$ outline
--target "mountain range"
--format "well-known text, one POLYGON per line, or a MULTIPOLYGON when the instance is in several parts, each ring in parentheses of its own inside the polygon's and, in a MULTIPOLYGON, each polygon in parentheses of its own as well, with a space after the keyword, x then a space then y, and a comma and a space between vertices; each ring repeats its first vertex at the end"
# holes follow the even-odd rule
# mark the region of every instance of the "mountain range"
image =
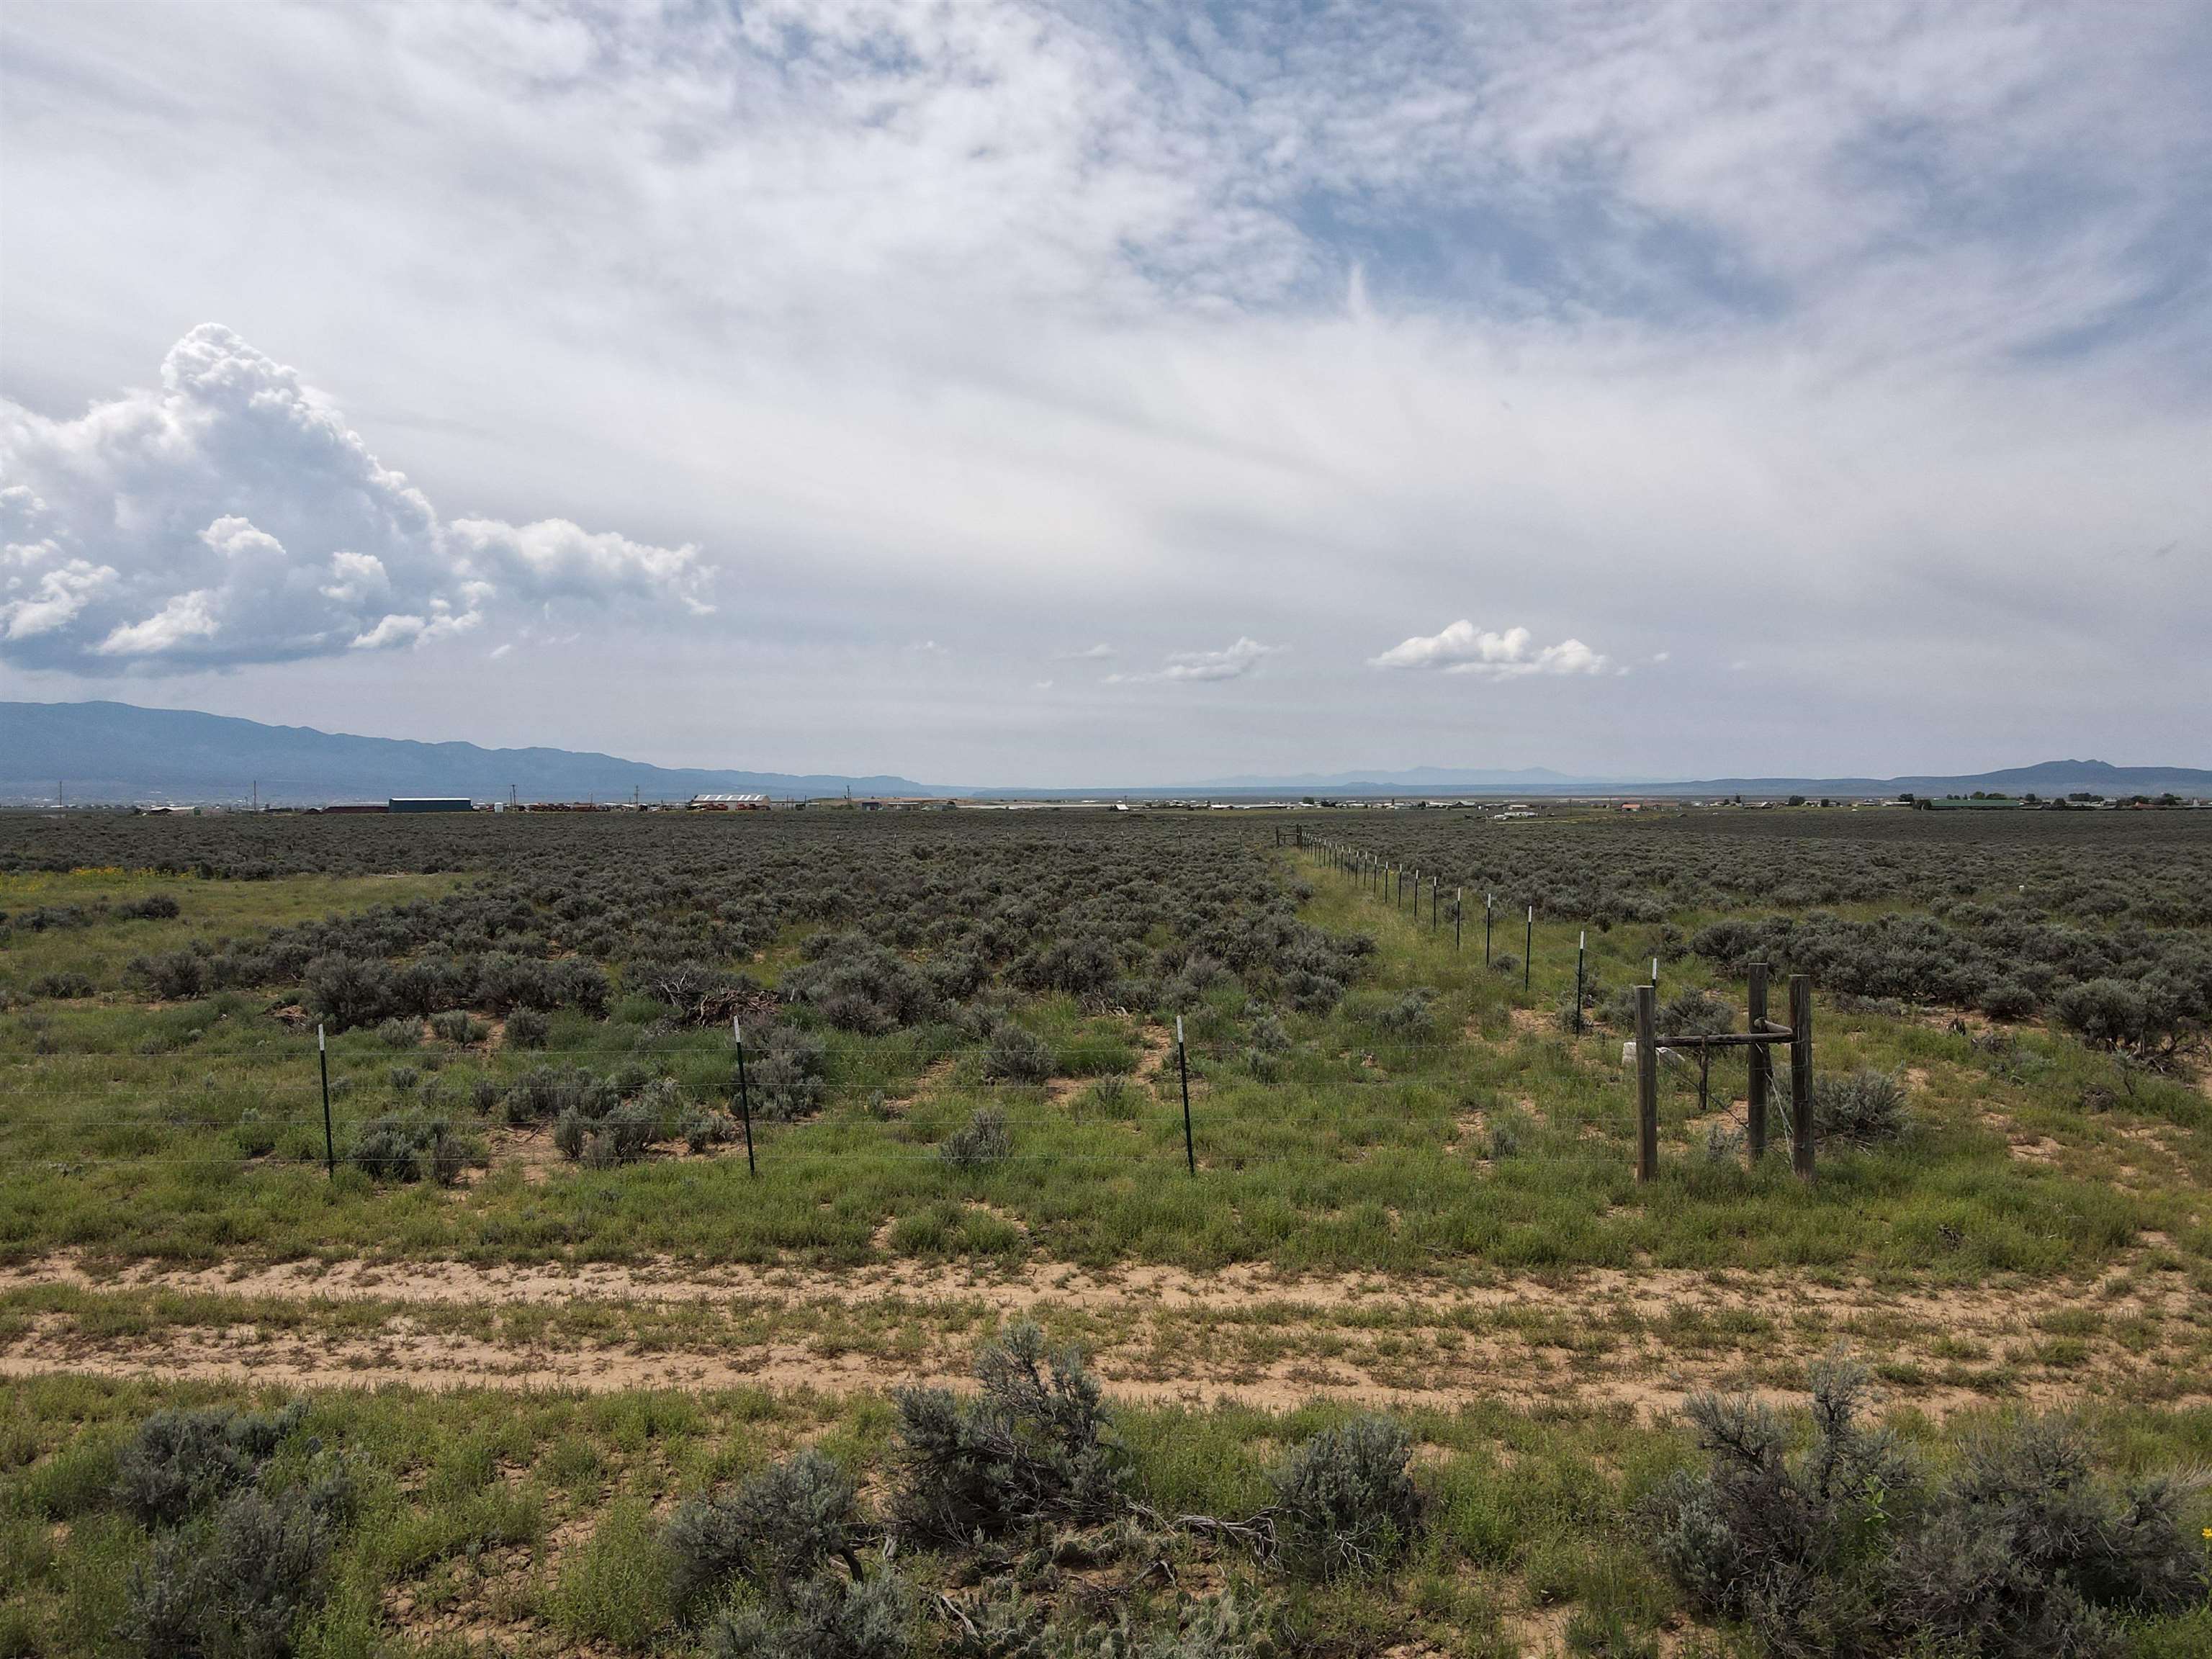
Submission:
POLYGON ((2063 760, 1964 775, 1727 778, 1681 781, 1577 776, 1542 768, 1512 770, 1437 768, 1229 778, 1186 785, 1074 790, 932 785, 888 774, 856 776, 661 767, 603 754, 550 748, 489 749, 463 742, 434 743, 338 734, 185 710, 156 709, 111 702, 47 703, 0 702, 0 803, 52 803, 58 787, 72 801, 234 801, 294 804, 378 800, 400 795, 564 800, 682 799, 698 793, 757 793, 780 799, 836 796, 1056 798, 1073 795, 1186 796, 1198 792, 1224 796, 1464 794, 1548 796, 1606 793, 1679 797, 1820 795, 1869 797, 1972 793, 2212 795, 2212 769, 2063 760))
POLYGON ((704 793, 759 793, 780 798, 810 798, 844 793, 888 795, 951 794, 899 777, 795 775, 737 770, 665 768, 602 754, 549 748, 489 749, 462 742, 434 743, 337 734, 190 711, 147 708, 116 702, 65 703, 0 702, 0 799, 52 801, 58 785, 78 800, 243 800, 256 794, 264 803, 297 804, 378 800, 401 795, 507 799, 511 790, 523 800, 683 799, 704 793))

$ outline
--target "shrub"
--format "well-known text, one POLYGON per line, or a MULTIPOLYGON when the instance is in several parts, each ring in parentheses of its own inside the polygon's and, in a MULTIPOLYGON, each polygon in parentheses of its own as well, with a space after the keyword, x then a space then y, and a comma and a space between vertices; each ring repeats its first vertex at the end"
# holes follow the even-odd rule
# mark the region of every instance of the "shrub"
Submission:
POLYGON ((1389 1036, 1408 1041, 1419 1039, 1431 1032, 1433 1024, 1430 1005, 1436 994, 1431 987, 1414 987, 1376 1017, 1376 1025, 1389 1036))
POLYGON ((1091 1107, 1103 1115, 1115 1118, 1130 1116, 1134 1108, 1130 1076, 1117 1073, 1099 1077, 1091 1084, 1089 1092, 1091 1107))
POLYGON ((2208 1587, 2206 1553, 2191 1547, 2182 1525, 2182 1486, 2162 1477, 2119 1492, 2096 1480, 2086 1438, 2075 1424, 2045 1418, 1978 1438, 1917 1529, 1905 1540, 1892 1565, 1886 1601, 1903 1629, 1923 1631, 1958 1652, 2032 1656, 2090 1654, 2117 1650, 2122 1642, 2113 1615, 2173 1613, 2204 1599, 2208 1587))
POLYGON ((132 971, 143 980, 155 998, 164 1000, 182 1000, 198 997, 210 988, 210 972, 209 959, 189 949, 179 949, 155 956, 135 957, 131 965, 132 971))
POLYGON ((177 918, 181 913, 180 904, 174 896, 164 891, 157 891, 136 900, 125 901, 116 905, 112 913, 120 920, 168 920, 177 918))
POLYGON ((2208 1561, 2180 1526, 2180 1487, 2163 1479, 2117 1490, 2095 1479, 2078 1428, 2050 1419, 2011 1424, 1974 1443, 1959 1470, 1939 1486, 1891 1437, 1860 1426, 1866 1376, 1855 1367, 1832 1360, 1814 1369, 1814 1441, 1793 1459, 1782 1419, 1753 1401, 1698 1395, 1688 1407, 1708 1468, 1674 1474, 1644 1505, 1659 1561, 1701 1613, 1745 1624, 1769 1652, 1784 1656, 1936 1651, 1965 1659, 2105 1659, 2120 1650, 2119 1616, 2179 1612, 2207 1595, 2208 1561))
POLYGON ((902 1389, 897 1395, 900 1477, 893 1509, 900 1529, 923 1541, 958 1546, 1049 1521, 1093 1522, 1109 1517, 1119 1503, 1123 1452, 1110 1430, 1097 1381, 1074 1349, 1048 1350, 1038 1327, 1021 1322, 980 1350, 975 1366, 982 1393, 964 1403, 945 1389, 902 1389))
POLYGON ((1387 1418, 1363 1417, 1324 1431, 1291 1453, 1275 1474, 1275 1539, 1285 1565, 1304 1577, 1324 1580, 1348 1573, 1367 1573, 1397 1558, 1419 1533, 1424 1503, 1407 1471, 1412 1441, 1401 1425, 1387 1418))
POLYGON ((428 1023, 432 1031, 441 1040, 459 1045, 467 1045, 483 1042, 489 1028, 465 1011, 455 1009, 443 1012, 432 1016, 428 1023))
POLYGON ((509 1015, 505 1025, 504 1036, 507 1044, 516 1048, 534 1049, 544 1048, 550 1037, 550 1021, 544 1012, 532 1009, 518 1009, 509 1015))
POLYGON ((337 1031, 380 1020, 388 1012, 392 998, 390 968, 386 962, 337 951, 316 956, 306 966, 302 995, 310 1011, 337 1031))
POLYGON ((634 962, 626 967, 622 976, 624 988, 652 998, 668 1010, 671 1018, 685 1024, 702 1024, 718 1022, 735 983, 732 976, 720 969, 694 959, 672 963, 634 962))
POLYGON ((348 1160, 373 1178, 408 1182, 423 1180, 450 1186, 467 1168, 484 1163, 487 1155, 481 1143, 470 1137, 454 1134, 446 1119, 433 1117, 404 1117, 386 1115, 368 1121, 360 1130, 348 1160))
POLYGON ((927 977, 875 940, 858 933, 818 935, 805 947, 810 961, 785 977, 786 993, 817 1009, 834 1027, 876 1035, 900 1026, 924 1023, 939 1012, 939 1000, 927 977))
POLYGON ((1722 1035, 1734 1030, 1735 1013, 1726 1002, 1701 988, 1687 988, 1666 1000, 1656 1012, 1656 1029, 1661 1037, 1722 1035))
POLYGON ((835 1462, 811 1448, 748 1479, 728 1495, 695 1498, 679 1506, 663 1533, 672 1597, 679 1610, 692 1610, 718 1597, 742 1578, 761 1594, 774 1596, 784 1587, 799 1583, 833 1561, 843 1561, 857 1577, 860 1571, 857 1552, 863 1535, 854 1481, 835 1462))
POLYGON ((254 1414, 228 1407, 161 1410, 149 1416, 117 1455, 116 1500, 128 1512, 147 1524, 173 1524, 251 1480, 304 1418, 306 1407, 296 1402, 275 1413, 254 1414))
POLYGON ((1778 1413, 1750 1400, 1694 1395, 1686 1407, 1699 1447, 1711 1460, 1704 1473, 1679 1472, 1656 1492, 1646 1505, 1658 1560, 1701 1613, 1746 1624, 1769 1650, 1789 1656, 1820 1651, 1821 1632, 1868 1627, 1877 1615, 1868 1563, 1887 1551, 1893 1519, 1919 1506, 1923 1482, 1919 1471, 1889 1436, 1859 1425, 1868 1377, 1856 1366, 1831 1360, 1813 1371, 1815 1437, 1813 1446, 1794 1462, 1787 1455, 1788 1432, 1778 1413))
POLYGON ((726 1144, 735 1138, 737 1127, 726 1114, 702 1106, 693 1106, 684 1114, 678 1126, 678 1133, 694 1155, 702 1155, 720 1146, 726 1144))
POLYGON ((226 1499, 206 1536, 174 1532, 156 1539, 147 1558, 132 1572, 128 1589, 128 1611, 119 1635, 149 1659, 283 1659, 294 1650, 294 1635, 301 1613, 321 1600, 331 1528, 327 1518, 306 1496, 288 1492, 275 1498, 249 1489, 226 1499))
POLYGON ((1502 1160, 1518 1155, 1535 1127, 1526 1114, 1516 1108, 1498 1111, 1491 1120, 1488 1133, 1488 1156, 1494 1160, 1502 1160))
POLYGON ((1822 1139, 1858 1146, 1871 1146, 1899 1139, 1908 1127, 1903 1083, 1893 1074, 1872 1069, 1862 1069, 1845 1076, 1824 1075, 1814 1078, 1812 1092, 1815 1133, 1822 1139))
POLYGON ((706 1659, 902 1659, 912 1645, 908 1595, 901 1578, 885 1570, 864 1578, 851 1578, 834 1571, 821 1572, 795 1585, 787 1595, 766 1607, 747 1606, 721 1614, 710 1631, 705 1646, 706 1659))
POLYGON ((1026 1029, 1010 1021, 997 1026, 983 1059, 983 1075, 991 1080, 1027 1084, 1042 1083, 1054 1075, 1057 1058, 1046 1041, 1026 1029))
POLYGON ((1510 952, 1498 952, 1493 957, 1491 965, 1493 971, 1502 975, 1517 973, 1521 970, 1520 958, 1510 952))
POLYGON ((1596 1006, 1599 1015, 1607 1025, 1618 1030, 1632 1031, 1635 1023, 1635 987, 1625 987, 1602 994, 1596 1006))
POLYGON ((419 1045, 424 1024, 420 1018, 410 1017, 386 1018, 377 1025, 376 1033, 378 1039, 390 1048, 400 1050, 410 1049, 419 1045))
POLYGON ((2002 982, 1984 988, 1976 999, 1981 1009, 1993 1019, 2014 1021, 2027 1018, 2033 1013, 2037 1006, 2037 998, 2031 990, 2016 983, 2002 982))
POLYGON ((963 1613, 964 1627, 951 1644, 954 1659, 1256 1659, 1286 1650, 1277 1642, 1275 1610, 1226 1589, 1193 1600, 1179 1595, 1170 1620, 1146 1627, 1126 1604, 1118 1607, 1110 1624, 1101 1624, 1096 1613, 1054 1627, 1048 1603, 1023 1594, 1018 1583, 1004 1595, 973 1604, 963 1613))
POLYGON ((1005 1161, 1012 1153, 1012 1138, 1006 1113, 996 1106, 986 1106, 975 1111, 966 1124, 949 1133, 939 1147, 939 1157, 950 1166, 964 1173, 984 1169, 1005 1161))
POLYGON ((817 1110, 827 1089, 822 1074, 825 1059, 824 1046, 819 1038, 793 1027, 770 1026, 760 1058, 748 1062, 747 1082, 756 1115, 774 1121, 793 1121, 817 1110))
POLYGON ((612 1109, 618 1097, 611 1084, 583 1068, 539 1066, 523 1073, 509 1085, 505 1097, 507 1118, 512 1126, 523 1127, 572 1113, 580 1119, 597 1121, 612 1109))
POLYGON ((623 1101, 604 1085, 575 1103, 564 1107, 556 1121, 553 1138, 557 1150, 593 1169, 605 1169, 641 1158, 658 1134, 657 1114, 640 1101, 623 1101))

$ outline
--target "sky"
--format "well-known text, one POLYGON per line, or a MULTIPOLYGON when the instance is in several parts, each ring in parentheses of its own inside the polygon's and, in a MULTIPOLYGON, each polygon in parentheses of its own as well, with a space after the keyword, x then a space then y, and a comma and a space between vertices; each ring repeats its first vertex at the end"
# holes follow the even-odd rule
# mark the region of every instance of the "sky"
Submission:
POLYGON ((0 699, 112 699, 378 735, 602 750, 656 763, 1050 787, 1445 765, 1639 777, 1964 772, 2063 757, 2212 767, 2212 9, 2199 3, 1619 4, 1001 4, 993 1, 568 6, 9 3, 0 22, 0 699))

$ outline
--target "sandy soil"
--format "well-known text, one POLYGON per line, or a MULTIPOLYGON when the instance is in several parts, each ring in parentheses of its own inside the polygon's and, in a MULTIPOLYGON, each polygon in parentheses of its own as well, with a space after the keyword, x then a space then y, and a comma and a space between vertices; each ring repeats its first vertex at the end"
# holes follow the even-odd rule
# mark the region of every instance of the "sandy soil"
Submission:
POLYGON ((752 1386, 846 1394, 920 1382, 960 1385, 977 1334, 1001 1318, 1030 1313, 1078 1318, 1102 1378, 1125 1398, 1291 1407, 1316 1397, 1451 1407, 1479 1401, 1626 1406, 1649 1415, 1670 1411, 1700 1387, 1789 1393, 1808 1360, 1842 1336, 1870 1362, 1924 1373, 1900 1396, 1932 1414, 2001 1397, 2046 1405, 2108 1391, 2161 1368, 2198 1377, 2168 1392, 2203 1396, 2202 1310, 2181 1274, 2145 1273, 2104 1287, 2067 1283, 1914 1292, 1771 1274, 1598 1271, 1464 1283, 1367 1275, 1290 1278, 1251 1267, 1207 1273, 1136 1267, 1099 1276, 1052 1264, 1000 1272, 909 1262, 846 1272, 678 1267, 480 1267, 460 1262, 306 1263, 174 1271, 153 1263, 96 1274, 71 1256, 0 1270, 0 1293, 60 1285, 87 1292, 161 1292, 201 1299, 186 1316, 124 1335, 64 1311, 31 1314, 0 1346, 0 1375, 66 1371, 226 1378, 297 1386, 620 1389, 752 1386), (2062 1361, 2036 1358, 2036 1327, 2085 1309, 2162 1334, 2128 1349, 2094 1330, 2062 1361), (650 1341, 621 1340, 623 1309, 742 1313, 744 1336, 720 1322, 656 1328, 650 1341), (504 1339, 498 1310, 606 1311, 590 1337, 564 1335, 538 1321, 526 1338, 504 1339), (315 1315, 367 1303, 380 1310, 374 1326, 315 1315), (468 1335, 452 1330, 453 1310, 484 1311, 468 1335), (823 1310, 841 1316, 836 1331, 822 1336, 823 1310), (1988 1361, 1978 1376, 1959 1356, 1988 1361))

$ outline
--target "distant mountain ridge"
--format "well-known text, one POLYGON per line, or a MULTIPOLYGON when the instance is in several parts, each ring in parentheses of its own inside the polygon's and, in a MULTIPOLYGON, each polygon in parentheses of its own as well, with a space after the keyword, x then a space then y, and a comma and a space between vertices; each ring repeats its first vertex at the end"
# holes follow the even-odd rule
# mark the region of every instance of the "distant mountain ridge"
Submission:
POLYGON ((189 711, 155 709, 111 702, 0 703, 0 803, 50 802, 59 782, 74 800, 240 801, 258 789, 264 804, 380 800, 394 795, 453 795, 485 801, 506 799, 510 787, 524 800, 682 799, 702 793, 758 793, 779 799, 854 795, 951 798, 975 794, 1033 799, 1083 797, 1279 799, 1303 796, 1509 795, 1537 798, 1586 795, 1788 797, 2034 793, 2048 798, 2075 793, 2212 797, 2212 769, 2061 760, 1972 775, 1808 778, 1776 777, 1657 781, 1578 777, 1547 769, 1497 769, 1429 768, 1222 780, 1203 784, 1053 790, 1017 786, 982 789, 921 783, 896 775, 806 775, 657 766, 603 754, 547 748, 503 749, 340 734, 189 711))
POLYGON ((154 709, 107 701, 70 703, 0 702, 0 800, 52 799, 58 782, 76 799, 244 800, 256 789, 264 803, 309 804, 410 795, 506 799, 511 787, 523 799, 681 799, 702 793, 757 793, 777 797, 815 797, 851 791, 874 795, 946 794, 902 778, 665 768, 601 754, 547 748, 489 749, 462 742, 431 743, 337 734, 190 711, 154 709))
POLYGON ((1511 769, 1478 769, 1423 767, 1390 771, 1351 771, 1331 774, 1302 774, 1278 777, 1250 776, 1215 780, 1193 787, 1225 789, 1279 788, 1355 789, 1400 787, 1463 789, 1547 789, 1619 785, 1626 781, 1573 775, 1545 768, 1511 769))
POLYGON ((1888 778, 1736 778, 1639 787, 1647 793, 1672 794, 1807 793, 1834 795, 1960 794, 1978 791, 2008 796, 2034 793, 2046 799, 2081 791, 2106 796, 2172 793, 2194 797, 2212 794, 2212 769, 2160 766, 2119 766, 2097 760, 2058 760, 1967 775, 1908 775, 1888 778))

